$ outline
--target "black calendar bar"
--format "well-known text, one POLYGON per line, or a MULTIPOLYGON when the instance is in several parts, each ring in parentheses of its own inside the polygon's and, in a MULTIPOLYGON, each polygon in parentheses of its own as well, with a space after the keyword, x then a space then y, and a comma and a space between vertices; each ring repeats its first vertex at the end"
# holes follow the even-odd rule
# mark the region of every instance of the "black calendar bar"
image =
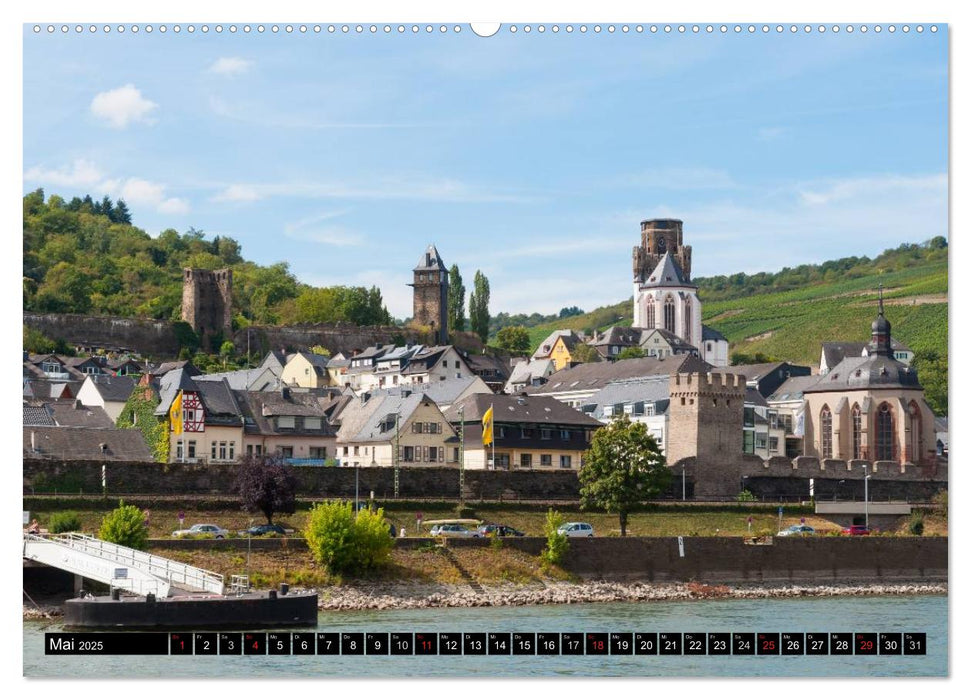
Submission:
POLYGON ((919 632, 646 632, 519 632, 449 632, 127 632, 109 633, 63 632, 45 633, 45 655, 206 655, 259 657, 270 655, 431 656, 445 655, 490 656, 538 655, 555 656, 679 656, 694 655, 717 656, 902 656, 927 654, 927 634, 919 632))

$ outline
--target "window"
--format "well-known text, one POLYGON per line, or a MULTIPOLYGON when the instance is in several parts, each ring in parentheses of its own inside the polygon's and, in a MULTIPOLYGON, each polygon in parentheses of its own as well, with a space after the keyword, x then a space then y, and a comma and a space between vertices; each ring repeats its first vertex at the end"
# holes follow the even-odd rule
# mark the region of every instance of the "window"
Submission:
POLYGON ((278 430, 287 429, 294 429, 295 425, 295 416, 278 416, 277 421, 277 426, 278 430))
POLYGON ((560 432, 560 438, 563 440, 569 440, 571 436, 570 430, 568 429, 561 429, 560 432))
POLYGON ((349 452, 349 450, 348 446, 343 446, 343 454, 344 456, 348 456, 349 452))
POLYGON ((522 427, 521 430, 521 438, 525 439, 534 437, 534 429, 522 427))
POLYGON ((878 409, 876 419, 876 451, 875 456, 877 460, 890 460, 894 459, 893 431, 893 415, 888 403, 882 403, 878 409))
POLYGON ((675 332, 675 306, 673 297, 669 295, 665 298, 663 307, 664 317, 664 329, 673 333, 675 332))
POLYGON ((217 456, 217 443, 212 441, 211 446, 211 458, 212 460, 216 460, 217 456))
POLYGON ((414 462, 414 446, 403 446, 403 455, 402 459, 406 462, 414 462))
POLYGON ((609 406, 604 406, 603 411, 604 418, 605 417, 612 417, 613 415, 613 406, 611 405, 607 405, 609 406))
POLYGON ((684 330, 683 337, 688 343, 692 342, 691 332, 692 324, 692 314, 691 303, 690 298, 685 300, 684 307, 684 330))
POLYGON ((320 417, 304 417, 304 428, 307 430, 317 430, 321 429, 322 422, 320 417))
POLYGON ((755 411, 754 407, 748 406, 744 406, 743 426, 749 427, 754 426, 755 422, 755 411))
POLYGON ((645 402, 633 402, 632 412, 634 416, 640 416, 644 415, 645 409, 645 402))
POLYGON ((650 402, 645 404, 645 412, 647 416, 655 416, 655 402, 650 402))
POLYGON ((552 438, 552 429, 548 428, 540 428, 540 435, 542 440, 548 440, 552 438))
POLYGON ((309 449, 309 457, 315 459, 326 459, 326 446, 310 446, 309 449))
POLYGON ((453 450, 452 462, 458 462, 459 460, 459 448, 455 447, 456 448, 452 448, 453 450))
POLYGON ((190 459, 196 459, 196 440, 189 440, 187 444, 187 457, 190 459))
POLYGON ((219 460, 227 460, 227 444, 224 440, 219 443, 219 460))
POLYGON ((745 430, 747 431, 743 431, 743 452, 747 454, 754 454, 754 431, 745 430))
POLYGON ((532 464, 531 455, 532 454, 524 453, 520 455, 520 468, 531 468, 532 464))
POLYGON ((285 458, 293 458, 293 446, 280 446, 278 449, 280 455, 285 458))
POLYGON ((498 468, 503 468, 508 469, 510 464, 510 458, 509 454, 505 453, 496 454, 495 461, 495 466, 498 468))
POLYGON ((778 442, 778 437, 769 437, 768 444, 768 448, 770 453, 777 452, 779 451, 778 442))
POLYGON ((498 434, 498 438, 505 438, 506 436, 506 431, 505 427, 501 426, 500 425, 497 429, 498 434))
POLYGON ((654 302, 653 297, 648 297, 646 311, 647 311, 646 318, 646 328, 656 328, 655 310, 655 306, 654 302))
POLYGON ((572 457, 569 455, 561 455, 559 459, 559 463, 561 468, 570 468, 572 465, 572 457))
POLYGON ((176 444, 176 459, 181 461, 183 458, 183 443, 180 439, 176 444))
POLYGON ((853 459, 861 459, 862 450, 861 446, 862 440, 862 415, 859 405, 854 404, 852 415, 852 419, 853 427, 852 431, 853 447, 853 459))
POLYGON ((420 422, 413 422, 412 425, 412 434, 418 434, 422 433, 423 428, 422 427, 423 424, 420 422))
POLYGON ((823 458, 832 458, 833 454, 832 443, 832 415, 828 406, 824 406, 821 412, 820 419, 820 432, 821 450, 823 458))
POLYGON ((230 441, 228 447, 228 459, 232 461, 235 460, 235 441, 230 441))
POLYGON ((552 454, 540 454, 540 466, 552 466, 552 454))
POLYGON ((785 414, 781 416, 781 422, 784 429, 787 434, 791 434, 793 431, 793 416, 790 414, 785 414))
POLYGON ((766 449, 767 443, 767 434, 763 433, 757 433, 756 436, 756 444, 755 442, 756 449, 766 449))
POLYGON ((630 415, 633 413, 633 404, 631 403, 627 403, 623 405, 625 414, 630 415))

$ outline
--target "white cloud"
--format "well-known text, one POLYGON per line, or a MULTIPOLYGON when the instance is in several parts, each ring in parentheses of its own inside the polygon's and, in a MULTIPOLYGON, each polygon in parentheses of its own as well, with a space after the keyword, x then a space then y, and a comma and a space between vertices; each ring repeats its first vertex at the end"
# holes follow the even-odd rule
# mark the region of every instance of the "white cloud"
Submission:
POLYGON ((303 218, 294 222, 285 224, 285 231, 289 233, 294 232, 320 222, 338 218, 350 212, 347 208, 342 210, 330 211, 320 213, 303 218))
POLYGON ((92 100, 90 108, 92 113, 96 116, 107 121, 112 128, 123 128, 134 122, 153 123, 150 115, 159 105, 143 97, 140 91, 131 83, 118 88, 97 94, 92 100))
POLYGON ((265 197, 259 192, 257 187, 249 185, 231 185, 226 187, 214 197, 214 201, 239 202, 255 201, 265 197))
POLYGON ((157 208, 158 212, 168 214, 175 214, 179 215, 188 213, 190 209, 188 201, 182 198, 168 198, 158 203, 157 208))
POLYGON ((248 71, 253 64, 252 61, 237 57, 221 57, 212 64, 208 70, 212 73, 229 76, 234 76, 242 74, 248 71))
POLYGON ((912 197, 916 194, 938 194, 946 197, 948 182, 946 173, 926 176, 908 176, 890 175, 832 180, 800 186, 800 195, 803 205, 825 205, 841 201, 866 199, 876 197, 912 197))
POLYGON ((165 186, 139 178, 130 178, 122 184, 120 196, 127 202, 133 204, 158 204, 164 197, 165 186))
POLYGON ((74 187, 89 187, 101 181, 104 174, 91 162, 83 159, 77 159, 69 167, 65 166, 57 169, 46 169, 36 166, 25 172, 23 177, 27 181, 38 182, 45 186, 74 187))

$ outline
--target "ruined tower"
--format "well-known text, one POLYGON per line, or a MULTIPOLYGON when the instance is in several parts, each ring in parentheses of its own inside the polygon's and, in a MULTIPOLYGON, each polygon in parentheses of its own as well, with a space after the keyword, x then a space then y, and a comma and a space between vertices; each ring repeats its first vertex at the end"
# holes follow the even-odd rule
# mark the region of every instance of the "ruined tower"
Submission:
POLYGON ((413 319, 416 324, 431 326, 437 343, 443 345, 448 343, 447 303, 448 287, 448 272, 435 246, 429 245, 413 272, 414 280, 408 285, 413 287, 413 319))
POLYGON ((213 352, 218 351, 219 347, 213 347, 214 336, 220 336, 224 339, 228 339, 232 331, 231 319, 232 299, 232 273, 231 269, 212 270, 185 268, 183 279, 182 320, 188 323, 199 337, 203 348, 213 352))

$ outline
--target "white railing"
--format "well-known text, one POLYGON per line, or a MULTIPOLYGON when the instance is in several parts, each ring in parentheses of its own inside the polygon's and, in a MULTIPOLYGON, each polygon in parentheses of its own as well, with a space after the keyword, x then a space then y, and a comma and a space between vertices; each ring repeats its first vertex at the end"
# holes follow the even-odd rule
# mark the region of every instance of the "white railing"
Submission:
POLYGON ((128 566, 175 586, 219 594, 223 594, 224 580, 222 575, 159 556, 78 533, 65 533, 46 536, 24 534, 26 554, 28 540, 48 541, 103 560, 128 566))

